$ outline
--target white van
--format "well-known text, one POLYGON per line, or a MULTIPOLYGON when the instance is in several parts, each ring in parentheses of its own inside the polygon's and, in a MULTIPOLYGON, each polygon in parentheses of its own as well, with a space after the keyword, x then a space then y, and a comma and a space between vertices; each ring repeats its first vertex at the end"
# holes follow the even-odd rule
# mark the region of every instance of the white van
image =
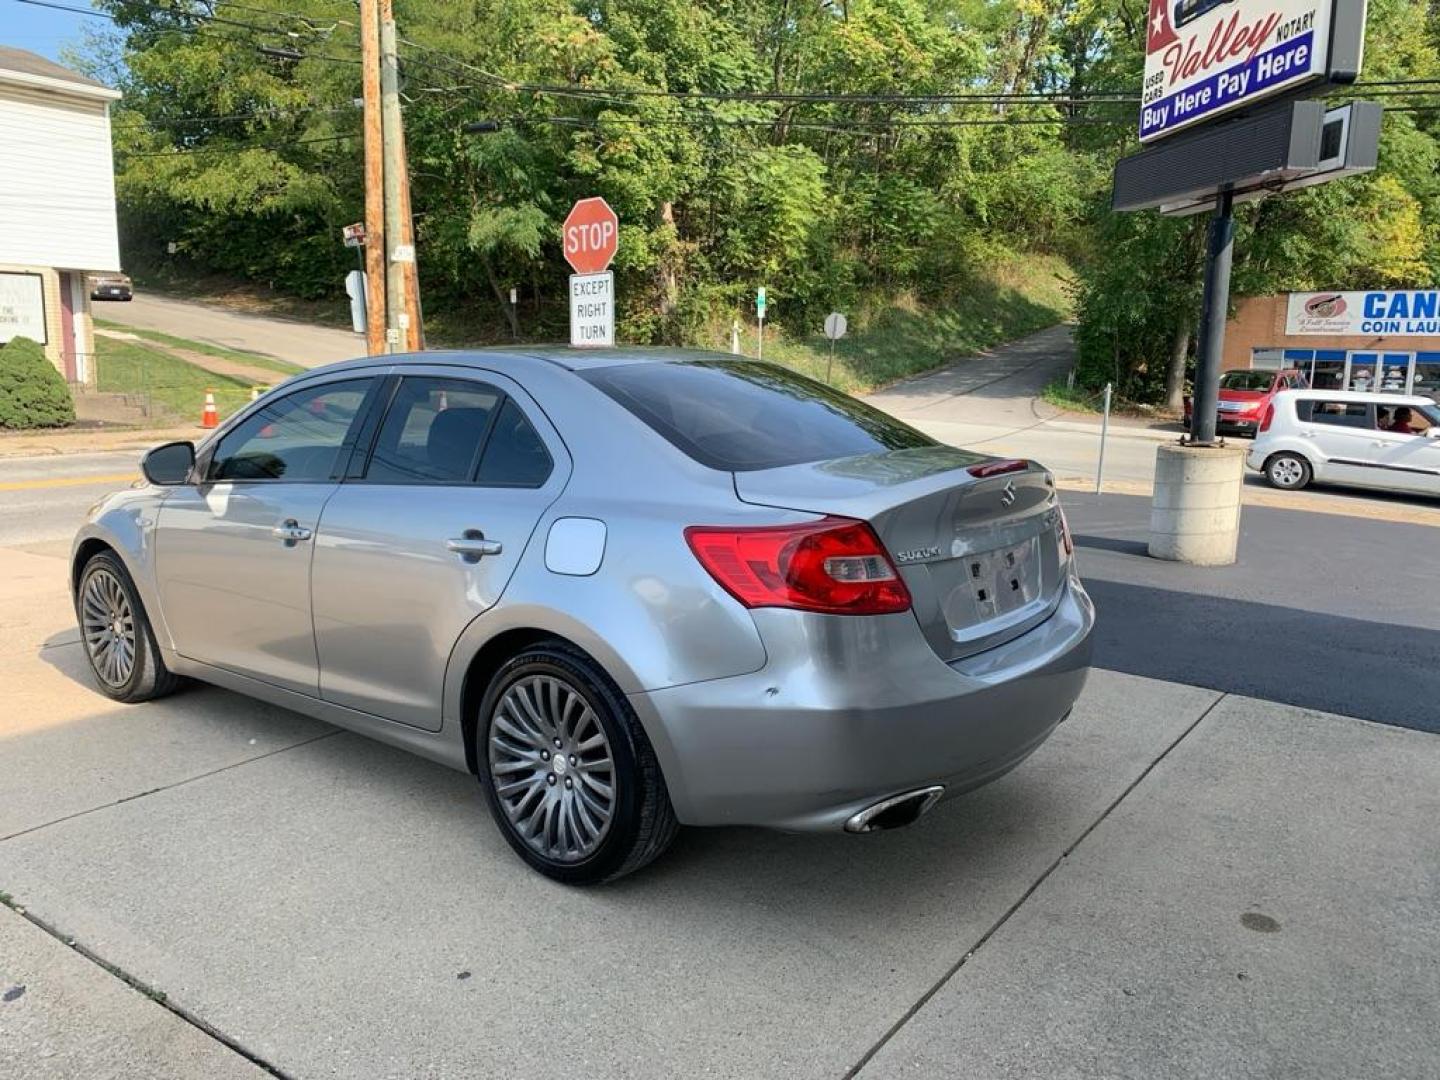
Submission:
POLYGON ((1383 393, 1307 390, 1277 393, 1262 418, 1255 441, 1246 456, 1249 467, 1263 473, 1272 486, 1289 490, 1301 489, 1312 481, 1368 487, 1400 492, 1440 495, 1440 408, 1432 399, 1383 393))

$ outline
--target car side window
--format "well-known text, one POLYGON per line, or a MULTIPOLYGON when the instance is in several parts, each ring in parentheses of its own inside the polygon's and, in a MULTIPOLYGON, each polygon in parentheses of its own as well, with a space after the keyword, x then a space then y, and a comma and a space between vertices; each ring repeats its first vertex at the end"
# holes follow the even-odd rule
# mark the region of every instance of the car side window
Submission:
POLYGON ((402 379, 379 431, 365 477, 366 481, 390 484, 439 483, 462 483, 470 481, 503 395, 498 389, 480 382, 422 376, 408 376, 402 379))
POLYGON ((478 477, 480 483, 493 486, 538 487, 544 484, 553 469, 553 461, 540 436, 513 399, 506 398, 484 450, 478 477))
POLYGON ((1358 428, 1370 428, 1375 425, 1371 417, 1371 407, 1366 403, 1317 401, 1312 404, 1311 421, 1315 423, 1358 428))
POLYGON ((332 479, 345 438, 361 413, 372 379, 365 378, 326 383, 299 390, 260 407, 221 439, 212 457, 206 475, 207 481, 266 481, 317 482, 332 479))

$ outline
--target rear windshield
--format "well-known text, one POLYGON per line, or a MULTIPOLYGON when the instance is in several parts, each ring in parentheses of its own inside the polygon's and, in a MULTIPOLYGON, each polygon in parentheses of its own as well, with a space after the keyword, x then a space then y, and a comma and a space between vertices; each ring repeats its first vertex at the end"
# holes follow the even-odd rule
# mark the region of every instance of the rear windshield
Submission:
POLYGON ((780 367, 752 361, 710 360, 619 365, 579 372, 582 377, 616 401, 691 458, 711 468, 729 471, 750 471, 893 450, 937 445, 932 439, 856 399, 780 367))

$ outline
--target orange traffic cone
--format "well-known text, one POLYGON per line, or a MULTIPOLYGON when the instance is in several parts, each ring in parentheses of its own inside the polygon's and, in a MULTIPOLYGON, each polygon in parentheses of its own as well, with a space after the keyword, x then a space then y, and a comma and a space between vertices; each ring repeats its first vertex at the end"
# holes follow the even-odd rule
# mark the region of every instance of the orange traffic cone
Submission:
POLYGON ((201 421, 201 428, 211 429, 218 426, 218 415, 213 390, 206 391, 201 421))

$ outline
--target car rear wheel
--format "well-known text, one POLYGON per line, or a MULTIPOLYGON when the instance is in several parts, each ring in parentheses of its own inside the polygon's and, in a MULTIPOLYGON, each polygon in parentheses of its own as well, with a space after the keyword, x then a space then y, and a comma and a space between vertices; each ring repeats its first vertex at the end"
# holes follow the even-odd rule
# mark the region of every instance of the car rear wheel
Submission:
POLYGON ((600 668, 584 654, 558 641, 533 645, 505 663, 485 695, 476 732, 480 780, 498 827, 513 849, 535 869, 557 881, 579 885, 607 881, 635 871, 663 853, 679 829, 655 754, 632 708, 600 668))
POLYGON ((1310 483, 1313 473, 1309 462, 1303 457, 1295 453, 1283 452, 1271 456, 1265 463, 1265 474, 1268 481, 1274 487, 1286 490, 1300 490, 1310 483))
POLYGON ((165 696, 178 687, 180 680, 166 668, 158 649, 152 629, 129 574, 115 555, 100 552, 87 561, 76 594, 76 611, 85 652, 103 694, 121 702, 142 702, 165 696))

